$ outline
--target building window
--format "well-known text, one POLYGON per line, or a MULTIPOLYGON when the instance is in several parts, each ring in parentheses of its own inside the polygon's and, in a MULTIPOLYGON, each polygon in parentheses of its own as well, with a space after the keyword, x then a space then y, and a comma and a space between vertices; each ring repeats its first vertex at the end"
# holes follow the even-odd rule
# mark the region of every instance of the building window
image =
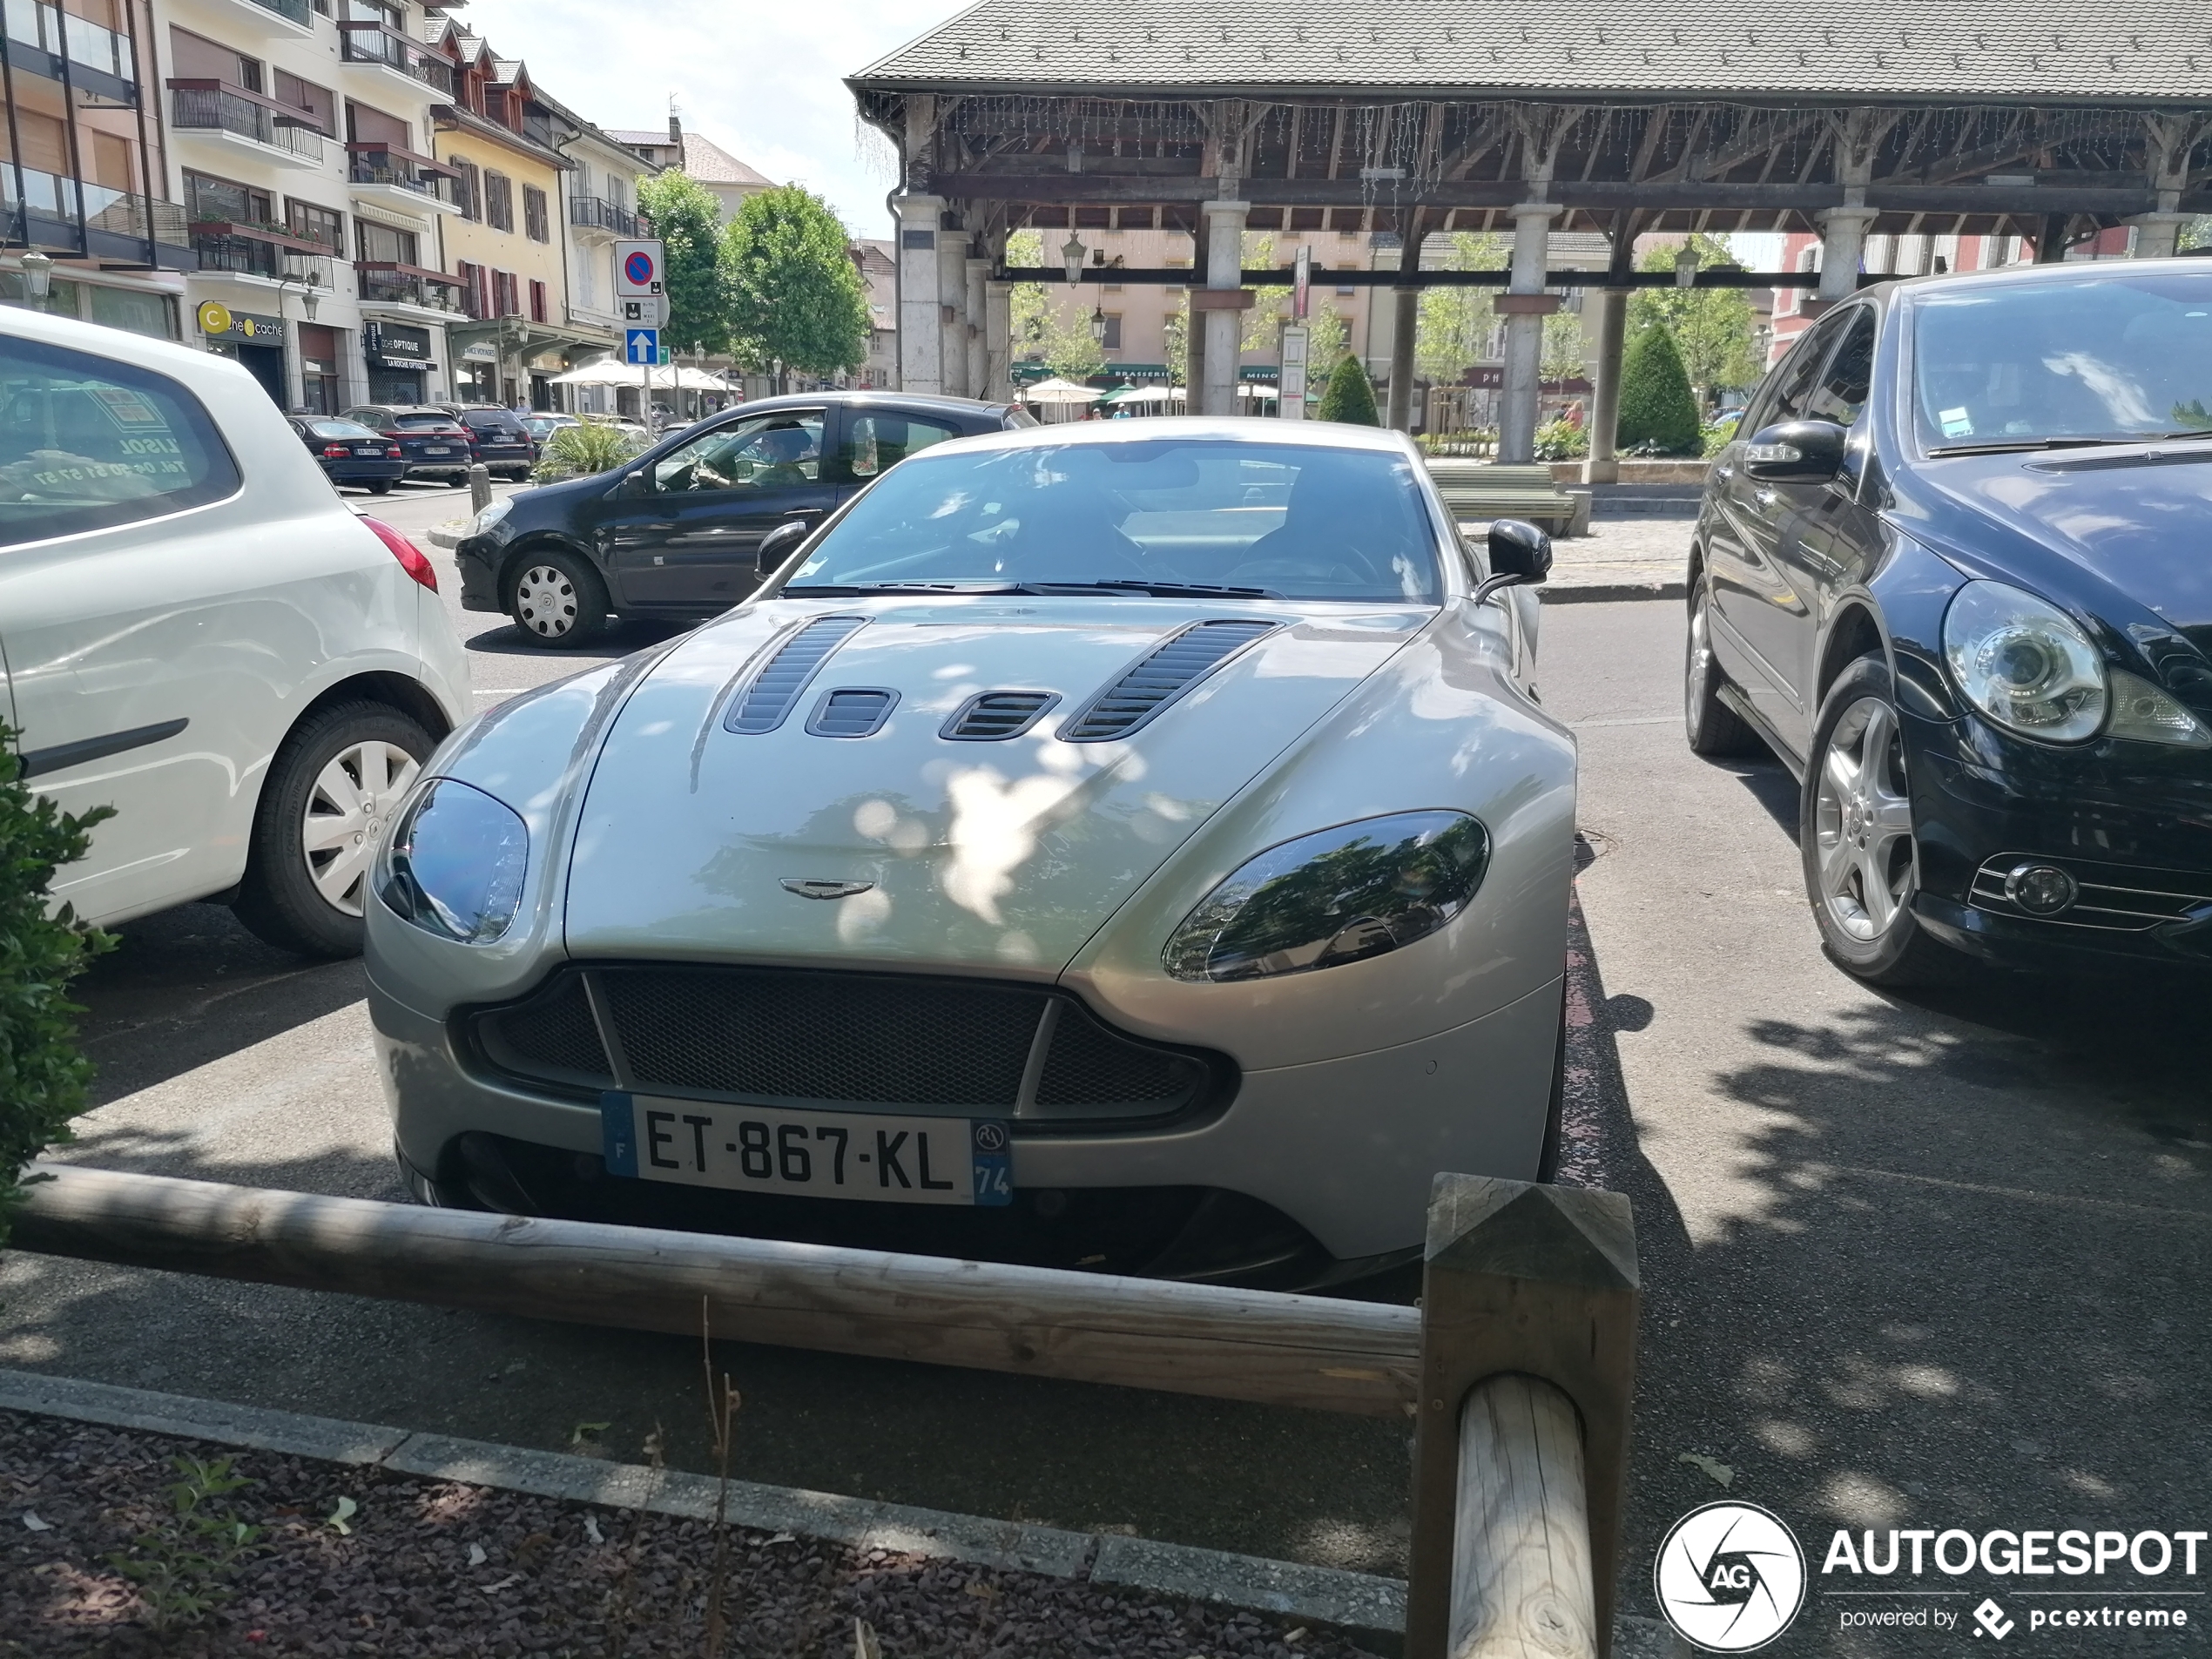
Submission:
POLYGON ((331 91, 309 83, 281 68, 273 71, 273 95, 278 100, 311 117, 317 130, 327 137, 336 134, 334 98, 331 91))
POLYGON ((356 259, 363 262, 420 266, 419 242, 416 233, 389 227, 355 217, 356 259))
POLYGON ((1101 343, 1103 349, 1109 351, 1119 351, 1123 345, 1123 317, 1121 314, 1104 314, 1104 337, 1101 343))
MULTIPOLYGON (((1166 266, 1170 269, 1185 270, 1191 268, 1192 261, 1188 260, 1165 260, 1166 266)), ((1170 295, 1184 292, 1183 285, 1177 284, 1166 287, 1163 291, 1170 295)))
POLYGON ((228 222, 273 226, 273 201, 269 192, 241 184, 186 170, 183 175, 184 194, 188 219, 194 223, 228 222))
POLYGON ((462 285, 462 304, 467 315, 475 320, 485 320, 490 316, 490 274, 487 266, 467 261, 459 261, 455 271, 462 285))
POLYGON ((455 182, 455 199, 464 219, 481 220, 482 217, 482 174, 477 165, 459 156, 448 156, 448 164, 458 169, 460 176, 455 182))
POLYGON ((287 203, 287 227, 293 236, 320 244, 342 258, 345 241, 343 232, 344 219, 341 213, 320 206, 289 199, 287 203))
POLYGON ((521 315, 517 275, 511 272, 496 270, 493 273, 493 296, 496 315, 502 318, 521 315))
POLYGON ((510 233, 514 227, 513 187, 511 179, 501 173, 488 172, 483 174, 484 219, 492 228, 510 233))
MULTIPOLYGON (((1334 289, 1338 296, 1351 296, 1356 294, 1357 289, 1352 286, 1340 284, 1334 289)), ((1344 271, 1358 271, 1360 267, 1356 265, 1345 265, 1339 268, 1344 271)))
POLYGON ((542 243, 550 242, 547 193, 537 187, 524 185, 523 200, 525 233, 529 239, 542 243))
POLYGON ((547 285, 541 280, 532 280, 529 282, 529 317, 532 321, 542 324, 549 321, 547 285))
POLYGON ((303 408, 310 414, 334 415, 343 408, 339 368, 339 343, 336 331, 329 327, 303 322, 297 326, 303 408))

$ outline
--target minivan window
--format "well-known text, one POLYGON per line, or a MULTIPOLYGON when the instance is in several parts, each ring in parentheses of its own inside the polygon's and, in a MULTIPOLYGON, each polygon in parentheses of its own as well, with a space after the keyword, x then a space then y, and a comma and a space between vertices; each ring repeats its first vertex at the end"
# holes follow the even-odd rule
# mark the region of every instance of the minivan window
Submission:
POLYGON ((239 472, 217 428, 196 397, 170 378, 113 360, 25 340, 0 336, 0 547, 150 519, 224 499, 239 490, 239 472))

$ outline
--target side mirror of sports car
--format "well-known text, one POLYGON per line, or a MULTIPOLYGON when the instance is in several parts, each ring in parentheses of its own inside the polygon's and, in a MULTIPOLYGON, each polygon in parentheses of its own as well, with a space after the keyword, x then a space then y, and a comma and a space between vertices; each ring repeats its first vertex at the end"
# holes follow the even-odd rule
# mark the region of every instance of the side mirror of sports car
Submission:
POLYGON ((1502 519, 1493 522, 1487 537, 1487 561, 1493 574, 1478 587, 1474 598, 1478 604, 1502 588, 1538 583, 1548 578, 1554 560, 1549 535, 1526 521, 1502 519))
POLYGON ((765 536, 759 545, 756 560, 758 572, 764 577, 774 572, 809 534, 812 526, 805 522, 792 521, 776 526, 765 536))
POLYGON ((641 468, 625 473, 609 494, 617 497, 630 497, 645 494, 650 487, 646 471, 641 468))
POLYGON ((1837 476, 1845 459, 1847 435, 1844 428, 1826 421, 1802 420, 1781 422, 1763 428, 1753 436, 1744 452, 1744 470, 1752 479, 1800 483, 1823 483, 1837 476))

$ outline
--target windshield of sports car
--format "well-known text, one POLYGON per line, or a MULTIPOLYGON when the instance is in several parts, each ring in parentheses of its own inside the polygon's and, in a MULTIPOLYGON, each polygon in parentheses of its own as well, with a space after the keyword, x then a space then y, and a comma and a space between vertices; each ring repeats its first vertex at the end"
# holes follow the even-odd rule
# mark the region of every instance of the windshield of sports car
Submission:
POLYGON ((1913 304, 1912 369, 1918 424, 1923 448, 1932 455, 2129 442, 2170 437, 2212 440, 2212 270, 2139 275, 2114 274, 2101 264, 2080 276, 1920 294, 1913 304))
POLYGON ((1055 443, 917 457, 894 467, 834 525, 786 586, 790 593, 910 589, 981 592, 1225 592, 1256 597, 1361 602, 1439 602, 1438 533, 1408 458, 1389 452, 1238 439, 1162 437, 1055 443))

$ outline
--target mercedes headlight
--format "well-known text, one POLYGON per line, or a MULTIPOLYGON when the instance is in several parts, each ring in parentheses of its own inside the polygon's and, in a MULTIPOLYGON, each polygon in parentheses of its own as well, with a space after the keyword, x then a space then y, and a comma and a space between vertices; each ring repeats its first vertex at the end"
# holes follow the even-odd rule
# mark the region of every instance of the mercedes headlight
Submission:
POLYGON ((393 913, 434 935, 466 943, 489 943, 503 935, 518 911, 528 860, 528 829, 517 814, 488 793, 451 779, 439 779, 421 792, 399 819, 380 858, 378 892, 393 913))
POLYGON ((2054 743, 2081 742, 2094 737, 2103 725, 2109 697, 2107 672, 2098 650, 2074 621, 2054 605, 2008 584, 1977 580, 1962 588, 1952 600, 1942 627, 1946 658, 1961 692, 1979 711, 2008 730, 2054 743))
POLYGON ((1481 882, 1490 851, 1487 833, 1476 819, 1458 812, 1433 809, 1357 821, 1282 843, 1250 860, 1211 893, 1177 927, 1163 953, 1169 974, 1184 981, 1230 981, 1309 971, 1366 960, 1401 948, 1438 931, 1466 907, 1481 882))
POLYGON ((471 536, 485 535, 507 516, 511 509, 511 499, 501 498, 493 501, 475 514, 470 521, 465 534, 471 536))

